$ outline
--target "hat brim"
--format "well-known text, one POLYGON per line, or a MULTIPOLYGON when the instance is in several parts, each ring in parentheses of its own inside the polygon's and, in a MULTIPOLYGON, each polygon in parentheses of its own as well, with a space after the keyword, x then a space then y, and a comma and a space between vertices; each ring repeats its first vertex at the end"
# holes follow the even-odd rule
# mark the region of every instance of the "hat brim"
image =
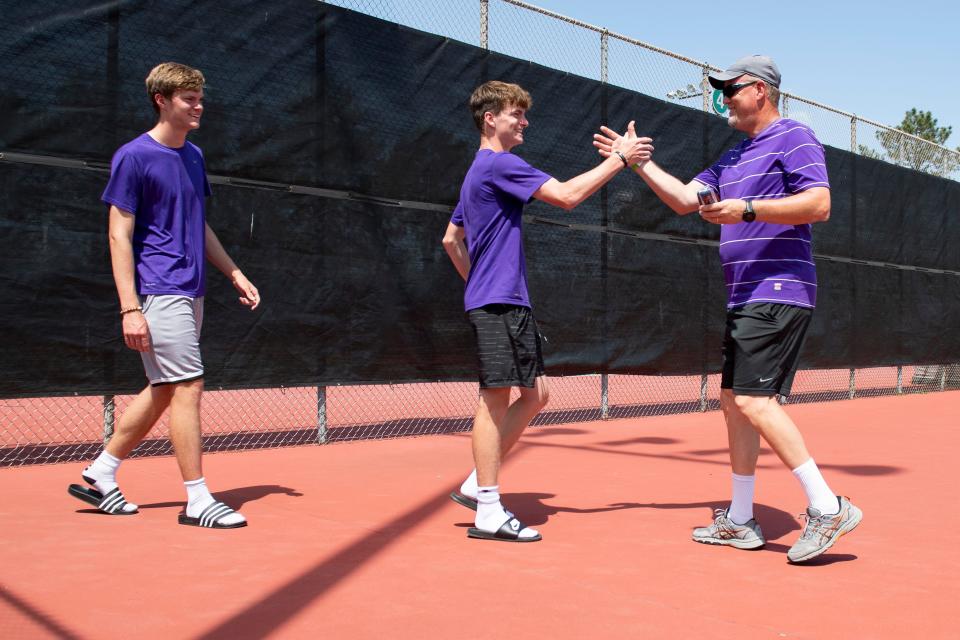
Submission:
POLYGON ((722 90, 725 82, 736 78, 746 73, 742 71, 729 71, 724 71, 708 75, 708 80, 712 87, 718 90, 722 90))

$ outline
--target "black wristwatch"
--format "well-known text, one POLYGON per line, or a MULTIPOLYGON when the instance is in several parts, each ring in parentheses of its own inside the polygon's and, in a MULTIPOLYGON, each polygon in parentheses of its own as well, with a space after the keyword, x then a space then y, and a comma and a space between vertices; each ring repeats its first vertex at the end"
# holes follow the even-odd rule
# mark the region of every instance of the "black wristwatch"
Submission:
POLYGON ((756 219, 756 214, 753 208, 752 201, 747 200, 745 208, 742 214, 742 220, 747 223, 752 222, 756 219))

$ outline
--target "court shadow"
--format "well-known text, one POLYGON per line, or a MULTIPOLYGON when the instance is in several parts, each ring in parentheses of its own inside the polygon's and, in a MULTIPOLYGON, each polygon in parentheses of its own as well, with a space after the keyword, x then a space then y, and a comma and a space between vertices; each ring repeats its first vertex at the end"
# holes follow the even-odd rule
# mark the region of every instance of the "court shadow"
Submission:
POLYGON ((525 438, 554 436, 557 435, 578 435, 588 433, 586 430, 572 428, 550 427, 545 427, 532 426, 525 430, 522 437, 525 438))
POLYGON ((812 560, 800 564, 790 563, 791 566, 800 567, 813 567, 830 565, 832 564, 857 560, 858 556, 851 554, 833 554, 828 551, 822 555, 817 557, 812 560))
MULTIPOLYGON (((260 499, 270 495, 281 494, 293 497, 299 497, 303 494, 291 488, 277 485, 258 485, 247 487, 243 487, 213 492, 214 497, 237 511, 246 503, 260 499)), ((177 507, 182 508, 186 501, 176 501, 145 504, 139 505, 139 509, 151 509, 177 507)))
POLYGON ((860 476, 872 476, 896 474, 904 471, 902 468, 888 465, 850 465, 828 464, 822 464, 818 463, 818 467, 860 476))
POLYGON ((673 438, 649 436, 651 437, 640 437, 621 440, 616 440, 596 443, 600 445, 611 446, 615 446, 635 444, 654 444, 658 445, 675 444, 681 442, 680 440, 673 438))
MULTIPOLYGON (((548 504, 548 500, 555 498, 555 494, 537 493, 503 493, 502 500, 504 505, 530 527, 546 524, 550 517, 562 512, 569 513, 589 514, 630 509, 705 509, 703 517, 703 527, 713 521, 715 509, 724 509, 729 505, 729 501, 709 501, 689 503, 651 503, 629 502, 614 503, 603 506, 583 508, 577 508, 548 504)), ((768 539, 776 539, 791 532, 800 530, 800 525, 795 517, 785 511, 762 504, 754 504, 754 513, 768 539)), ((459 523, 455 526, 461 527, 474 526, 470 523, 459 523)))

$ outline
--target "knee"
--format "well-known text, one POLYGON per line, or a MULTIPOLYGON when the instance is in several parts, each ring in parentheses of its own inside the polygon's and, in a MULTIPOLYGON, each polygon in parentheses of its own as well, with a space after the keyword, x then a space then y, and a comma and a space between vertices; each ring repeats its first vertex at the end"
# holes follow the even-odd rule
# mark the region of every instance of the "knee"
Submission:
POLYGON ((766 411, 771 400, 771 397, 761 396, 737 395, 732 395, 732 403, 740 413, 744 415, 752 424, 756 424, 761 417, 766 411))
POLYGON ((204 380, 202 378, 185 382, 170 384, 171 389, 172 401, 179 403, 199 403, 200 398, 204 387, 204 380))

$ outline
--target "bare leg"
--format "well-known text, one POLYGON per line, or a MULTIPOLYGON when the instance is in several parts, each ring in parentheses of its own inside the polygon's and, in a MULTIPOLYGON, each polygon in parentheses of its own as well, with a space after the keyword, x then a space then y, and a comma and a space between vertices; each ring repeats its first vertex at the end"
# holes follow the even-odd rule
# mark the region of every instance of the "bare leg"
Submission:
POLYGON ((181 473, 184 481, 197 480, 203 476, 201 458, 202 452, 200 422, 200 406, 203 387, 203 378, 187 382, 172 384, 172 397, 170 401, 170 436, 181 473))
POLYGON ((472 445, 479 486, 495 486, 497 481, 501 458, 502 437, 501 432, 508 408, 510 388, 493 388, 491 389, 481 389, 479 404, 472 431, 472 445))
MULTIPOLYGON (((736 412, 743 416, 756 431, 771 447, 785 464, 792 470, 804 463, 811 457, 806 447, 801 433, 789 416, 779 404, 775 396, 763 397, 734 395, 733 399, 736 412)), ((731 441, 731 458, 733 461, 733 445, 731 441)), ((756 453, 752 459, 754 468, 756 461, 756 453)), ((745 455, 739 462, 747 461, 745 455)), ((739 440, 738 446, 746 447, 739 440)))
POLYGON ((537 377, 534 388, 520 388, 520 398, 510 405, 507 411, 500 431, 501 435, 501 460, 509 452, 519 439, 523 432, 530 422, 546 405, 549 399, 549 385, 545 376, 537 377))
POLYGON ((115 431, 105 449, 108 453, 122 460, 138 445, 152 428, 170 403, 172 392, 171 386, 167 385, 147 387, 139 393, 122 415, 115 431))
POLYGON ((760 445, 760 439, 758 431, 751 425, 750 421, 737 407, 732 390, 728 389, 721 389, 721 406, 727 426, 730 460, 733 473, 746 476, 754 475, 758 458, 760 445))

